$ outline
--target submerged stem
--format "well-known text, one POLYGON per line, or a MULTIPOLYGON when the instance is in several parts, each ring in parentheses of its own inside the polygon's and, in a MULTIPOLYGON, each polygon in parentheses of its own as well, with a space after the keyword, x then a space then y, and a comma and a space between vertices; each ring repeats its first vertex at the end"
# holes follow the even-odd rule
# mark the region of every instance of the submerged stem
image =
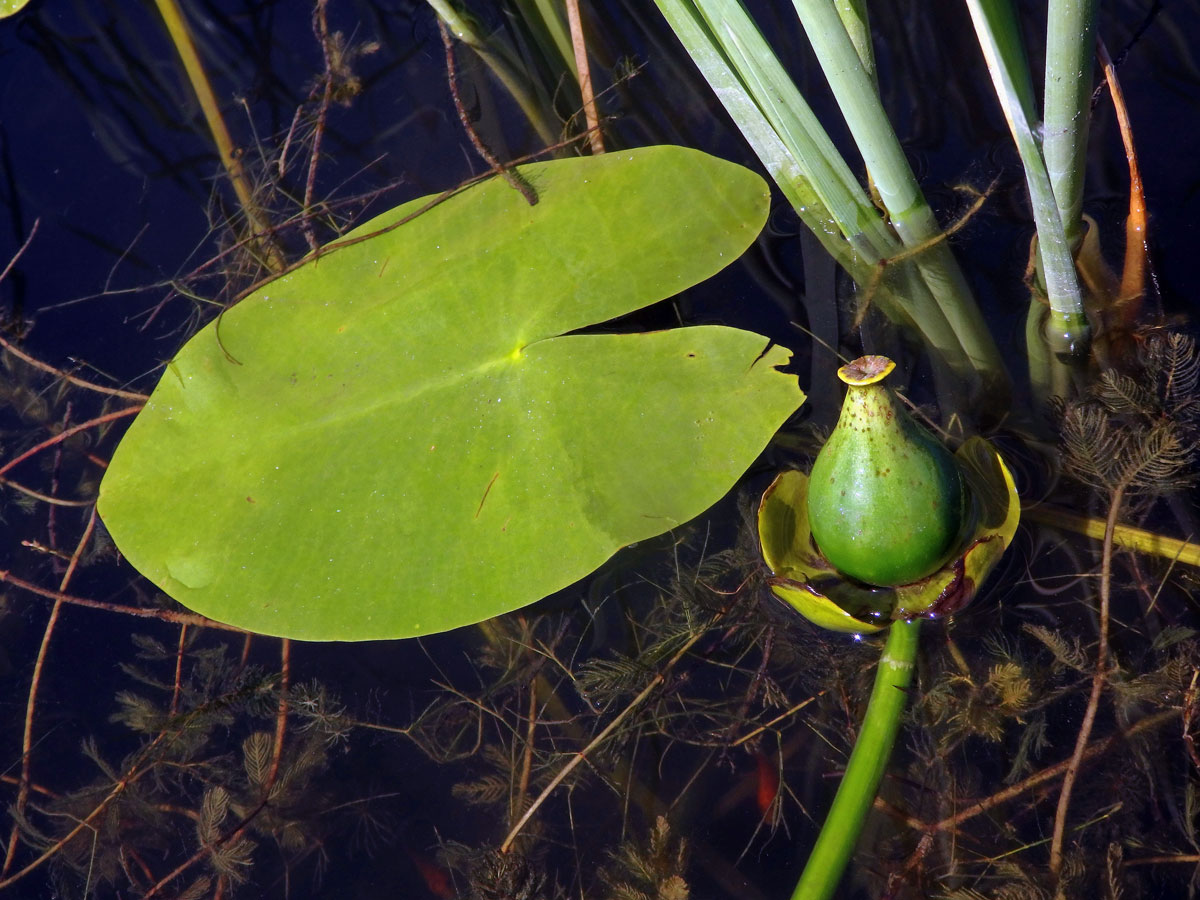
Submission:
POLYGON ((268 220, 255 201, 253 188, 220 111, 220 107, 193 40, 189 26, 177 0, 155 0, 156 6, 185 70, 187 77, 199 103, 221 162, 227 173, 246 218, 252 243, 261 242, 269 268, 277 273, 283 270, 285 263, 272 240, 268 220))
POLYGON ((920 619, 909 621, 897 621, 892 626, 879 663, 874 686, 862 726, 828 816, 792 896, 792 900, 825 900, 833 895, 854 849, 888 762, 907 701, 907 689, 911 681, 917 651, 920 619))
MULTIPOLYGON (((1058 801, 1050 850, 1049 867, 1053 876, 1059 877, 1063 862, 1062 851, 1067 815, 1072 792, 1093 727, 1109 670, 1108 647, 1110 616, 1111 570, 1115 531, 1122 502, 1130 482, 1126 481, 1118 485, 1113 494, 1106 522, 1103 542, 1099 590, 1099 634, 1096 669, 1093 675, 1091 690, 1070 763, 1065 774, 1058 801)), ((1061 882, 1055 896, 1063 896, 1061 882)))

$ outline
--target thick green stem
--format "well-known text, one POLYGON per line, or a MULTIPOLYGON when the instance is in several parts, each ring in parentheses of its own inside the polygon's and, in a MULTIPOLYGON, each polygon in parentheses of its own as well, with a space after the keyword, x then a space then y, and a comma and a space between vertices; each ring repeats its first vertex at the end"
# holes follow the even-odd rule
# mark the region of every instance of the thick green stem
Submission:
POLYGON ((866 0, 835 0, 836 10, 859 56, 865 71, 874 83, 876 77, 876 69, 870 30, 866 0))
POLYGON ((1094 56, 1096 0, 1051 0, 1048 9, 1046 58, 1043 151, 1049 176, 1068 242, 1073 250, 1078 247, 1084 232, 1081 217, 1094 56))
POLYGON ((1045 331, 1045 338, 1053 355, 1064 358, 1085 356, 1090 337, 1090 328, 1083 309, 1082 296, 1069 241, 1044 156, 1032 84, 1015 13, 1011 0, 966 0, 981 48, 1025 171, 1038 237, 1039 274, 1045 287, 1051 312, 1045 331))
MULTIPOLYGON (((897 235, 908 252, 944 318, 949 340, 932 340, 943 351, 953 348, 945 360, 963 376, 967 367, 987 380, 989 391, 1006 391, 1007 377, 1000 353, 974 300, 968 284, 947 244, 942 239, 940 227, 922 192, 883 107, 874 81, 832 0, 793 0, 797 13, 897 235)), ((917 318, 917 322, 931 337, 938 332, 932 324, 917 318)))
POLYGON ((898 621, 892 625, 877 670, 875 683, 862 726, 828 816, 793 894, 791 900, 825 900, 833 895, 856 845, 889 759, 907 701, 907 691, 914 669, 920 622, 918 618, 910 622, 898 621))

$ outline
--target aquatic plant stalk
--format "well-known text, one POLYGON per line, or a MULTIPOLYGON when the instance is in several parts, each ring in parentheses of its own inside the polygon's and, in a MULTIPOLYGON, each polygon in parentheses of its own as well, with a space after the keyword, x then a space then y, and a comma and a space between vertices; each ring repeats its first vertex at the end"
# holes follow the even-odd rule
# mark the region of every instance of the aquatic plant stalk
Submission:
POLYGON ((472 48, 518 105, 542 141, 548 145, 553 144, 559 139, 545 112, 549 105, 548 98, 539 98, 527 79, 520 74, 521 68, 508 47, 479 33, 474 19, 459 10, 447 0, 427 0, 430 6, 455 37, 472 48))
POLYGON ((1096 0, 1049 0, 1047 25, 1043 147, 1047 171, 1063 223, 1066 239, 1072 248, 1077 247, 1083 235, 1082 203, 1094 61, 1096 0))
MULTIPOLYGON (((905 253, 904 247, 886 223, 738 0, 656 0, 658 7, 713 90, 805 224, 860 286, 876 283, 880 265, 905 253)), ((901 277, 882 285, 874 299, 892 315, 911 322, 936 352, 962 372, 966 360, 957 336, 921 278, 908 275, 907 267, 896 267, 901 277)))
POLYGON ((1042 151, 1032 83, 1012 5, 1008 0, 967 0, 967 6, 997 94, 1024 166, 1038 237, 1038 251, 1050 312, 1043 334, 1053 354, 1075 356, 1085 353, 1090 339, 1090 328, 1083 309, 1082 296, 1072 254, 1042 151))
MULTIPOLYGON (((1142 553, 1200 568, 1200 544, 1171 537, 1129 525, 1116 524, 1113 533, 1113 540, 1116 545, 1138 553, 1142 553)), ((1024 510, 1023 514, 1034 521, 1054 527, 1067 529, 1101 541, 1105 535, 1105 520, 1093 517, 1080 516, 1052 506, 1040 504, 1024 510)))
POLYGON ((856 845, 889 759, 906 705, 916 657, 920 619, 897 621, 891 627, 879 664, 867 711, 832 806, 792 896, 792 900, 826 900, 834 894, 856 845))
MULTIPOLYGON (((1124 496, 1133 478, 1132 471, 1126 480, 1118 484, 1111 497, 1103 538, 1099 590, 1098 622, 1099 626, 1097 660, 1088 701, 1079 730, 1070 763, 1065 773, 1057 805, 1049 857, 1049 870, 1057 880, 1061 873, 1066 822, 1071 796, 1094 725, 1109 668, 1109 641, 1112 574, 1111 570, 1114 542, 1113 537, 1124 496)), ((1063 897, 1061 881, 1055 896, 1063 897)))
POLYGON ((199 103, 222 164, 228 175, 251 230, 255 235, 264 236, 267 261, 272 269, 279 270, 283 269, 283 260, 269 239, 269 229, 254 199, 252 187, 238 156, 215 95, 194 43, 184 15, 176 0, 155 0, 156 6, 183 65, 192 88, 199 103))
POLYGON ((876 70, 866 4, 866 0, 835 0, 835 7, 844 27, 852 42, 863 66, 869 77, 874 81, 876 77, 876 70))
MULTIPOLYGON (((960 269, 947 244, 941 240, 941 229, 921 190, 881 102, 877 89, 832 0, 794 0, 795 8, 847 124, 886 209, 891 224, 906 249, 916 251, 913 261, 974 369, 995 389, 1007 382, 999 352, 960 269)), ((946 360, 953 366, 959 361, 952 355, 946 360)))
POLYGON ((599 127, 599 121, 594 94, 587 49, 579 7, 579 0, 566 0, 567 11, 574 55, 575 68, 579 85, 588 135, 592 153, 597 154, 605 152, 602 134, 599 127))
POLYGON ((658 7, 681 42, 767 170, 804 221, 834 257, 853 275, 868 277, 869 266, 899 250, 899 243, 885 230, 873 205, 741 5, 734 0, 656 0, 658 7))
POLYGON ((578 81, 578 71, 574 68, 576 59, 568 23, 564 18, 564 5, 562 0, 514 0, 521 17, 541 47, 543 55, 556 61, 578 81))

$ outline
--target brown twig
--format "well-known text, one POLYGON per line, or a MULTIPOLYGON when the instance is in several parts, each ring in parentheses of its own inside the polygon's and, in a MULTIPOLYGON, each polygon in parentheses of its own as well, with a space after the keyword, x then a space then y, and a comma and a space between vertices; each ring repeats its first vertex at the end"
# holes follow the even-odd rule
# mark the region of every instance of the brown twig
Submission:
MULTIPOLYGON (((734 715, 734 720, 727 731, 730 736, 747 717, 751 705, 758 693, 764 680, 771 656, 775 632, 774 625, 768 625, 762 640, 759 664, 744 695, 740 704, 734 715)), ((731 741, 730 747, 738 745, 731 741)), ((744 737, 737 742, 744 741, 744 737)))
POLYGON ((324 71, 321 80, 321 96, 314 128, 302 207, 304 214, 301 226, 310 247, 315 252, 319 247, 310 217, 322 142, 333 92, 333 69, 326 11, 327 0, 318 0, 313 10, 313 30, 323 54, 324 71))
POLYGON ((1200 772, 1200 755, 1197 751, 1196 743, 1192 733, 1192 728, 1197 716, 1197 683, 1200 678, 1200 670, 1194 670, 1189 686, 1184 693, 1183 710, 1182 737, 1194 766, 1200 772))
POLYGON ((1000 176, 996 176, 986 190, 976 193, 975 199, 965 213, 943 230, 913 247, 907 247, 889 257, 882 257, 874 263, 872 274, 863 291, 863 298, 859 303, 851 327, 851 331, 857 330, 862 324, 872 304, 873 299, 882 282, 887 267, 924 253, 939 243, 946 241, 964 227, 982 207, 998 184, 1000 176))
POLYGON ((1200 854, 1179 854, 1177 855, 1165 855, 1128 859, 1123 862, 1125 867, 1144 865, 1175 864, 1180 863, 1194 864, 1200 863, 1200 854))
MULTIPOLYGON (((395 230, 472 187, 495 176, 498 172, 490 170, 466 179, 457 185, 429 198, 421 207, 389 224, 371 232, 337 239, 321 246, 318 252, 289 263, 280 271, 270 273, 239 291, 230 300, 228 305, 232 306, 279 278, 331 253, 372 239, 395 230)), ((554 152, 573 146, 584 136, 576 135, 536 151, 514 159, 504 171, 512 171, 512 167, 535 161, 554 152)), ((206 262, 192 270, 189 277, 193 277, 220 262, 234 250, 228 249, 215 255, 206 262)), ((143 330, 161 310, 170 297, 155 306, 142 326, 143 330)), ((372 194, 383 194, 386 188, 372 194)))
POLYGON ((69 374, 37 359, 21 350, 0 336, 0 347, 35 368, 48 373, 71 384, 91 391, 144 403, 149 397, 140 393, 105 387, 69 374))
POLYGON ((177 651, 172 694, 169 710, 169 714, 172 718, 177 714, 181 691, 182 670, 188 625, 186 623, 181 626, 177 646, 177 651))
POLYGON ((99 816, 132 784, 138 780, 152 768, 152 764, 143 764, 157 745, 166 738, 168 732, 162 732, 142 750, 139 761, 132 765, 125 776, 121 777, 101 802, 85 817, 77 822, 71 830, 48 847, 34 860, 10 876, 0 879, 0 890, 10 886, 48 861, 85 829, 91 828, 91 822, 99 816))
POLYGON ((8 275, 17 262, 31 244, 40 224, 40 217, 35 219, 29 233, 24 241, 0 273, 0 281, 3 281, 8 275))
MULTIPOLYGON (((936 823, 929 825, 915 819, 905 817, 904 821, 916 830, 938 832, 952 830, 964 822, 986 812, 1062 775, 1072 763, 1073 757, 1033 774, 1025 779, 971 805, 936 823)), ((1144 718, 1123 732, 1097 742, 1086 748, 1079 761, 1083 763, 1091 760, 1142 732, 1159 726, 1179 715, 1179 710, 1167 710, 1144 718)))
MULTIPOLYGON (((61 796, 58 792, 39 784, 35 782, 29 782, 29 791, 55 800, 61 796)), ((20 777, 16 776, 0 774, 0 783, 10 784, 14 786, 18 786, 22 783, 20 777)))
POLYGON ((174 611, 129 606, 90 599, 47 589, 13 575, 8 570, 0 570, 0 583, 6 583, 39 596, 71 605, 96 609, 144 618, 151 618, 172 623, 214 628, 232 632, 245 633, 243 629, 203 617, 199 615, 174 611))
POLYGON ((531 206, 536 205, 538 198, 536 190, 519 172, 501 162, 484 143, 476 131, 459 94, 453 44, 450 32, 444 22, 439 18, 438 25, 445 51, 448 84, 459 119, 476 151, 495 173, 499 173, 514 189, 518 190, 531 206))
MULTIPOLYGON (((45 626, 35 663, 28 693, 22 741, 21 773, 15 807, 18 820, 23 813, 30 793, 34 718, 41 678, 50 643, 63 603, 59 598, 53 606, 45 626)), ((84 550, 93 533, 96 520, 96 513, 93 507, 84 531, 67 566, 60 583, 60 592, 68 586, 84 550)), ((20 827, 15 822, 11 830, 3 867, 0 874, 7 874, 11 869, 15 856, 20 827)))
POLYGON ((794 715, 827 693, 829 689, 823 689, 808 698, 796 704, 769 721, 758 726, 730 743, 729 748, 737 747, 753 739, 763 732, 773 727, 780 722, 794 715))
POLYGON ((1073 753, 1065 773, 1058 801, 1049 858, 1049 870, 1056 879, 1062 867, 1062 847, 1070 798, 1092 730, 1107 677, 1108 665, 1108 644, 1110 617, 1111 567, 1114 542, 1113 536, 1125 491, 1128 485, 1128 481, 1118 484, 1113 493, 1105 526, 1105 533, 1102 548, 1099 594, 1099 634, 1096 669, 1092 679, 1092 687, 1073 753))
POLYGON ((531 775, 535 732, 538 715, 538 701, 537 682, 536 677, 529 683, 529 707, 521 772, 516 793, 510 806, 510 824, 524 809, 531 775))
POLYGON ((263 788, 262 803, 265 804, 277 779, 281 762, 283 745, 286 732, 286 722, 288 710, 288 696, 290 672, 290 639, 282 638, 280 644, 280 666, 279 699, 274 736, 273 753, 270 769, 263 788))
MULTIPOLYGON (((46 528, 47 532, 47 543, 53 553, 57 553, 58 549, 57 530, 57 505, 51 504, 47 512, 46 528)), ((57 495, 59 488, 59 476, 61 469, 63 444, 59 443, 55 448, 51 469, 50 486, 50 496, 57 495)), ((69 426, 73 405, 72 401, 66 401, 64 412, 59 428, 65 431, 69 426)), ((54 572, 62 571, 59 567, 59 559, 54 558, 54 572)))
POLYGON ((137 414, 143 407, 140 405, 119 410, 94 418, 65 430, 25 451, 0 467, 0 477, 20 463, 44 449, 54 446, 75 434, 105 423, 137 414))
POLYGON ((255 636, 253 632, 246 632, 244 636, 243 644, 237 671, 240 674, 245 668, 248 663, 249 656, 253 641, 255 636))
POLYGON ((277 778, 281 763, 283 741, 286 733, 286 720, 288 708, 287 696, 290 670, 290 641, 284 637, 281 641, 280 694, 274 739, 274 747, 271 769, 264 783, 259 803, 245 815, 235 829, 212 842, 205 844, 190 857, 169 873, 161 878, 143 895, 142 900, 150 900, 190 868, 209 856, 216 848, 240 840, 253 821, 268 805, 271 791, 277 778))
POLYGON ((585 119, 586 126, 593 155, 604 154, 605 148, 599 123, 586 45, 579 8, 579 0, 566 0, 567 15, 585 119))
MULTIPOLYGON (((95 502, 94 498, 86 500, 66 500, 36 491, 24 485, 6 478, 0 478, 0 484, 8 487, 14 490, 39 501, 55 506, 77 508, 89 507, 95 502)), ((22 541, 24 545, 50 552, 58 552, 32 541, 22 541)))
MULTIPOLYGON (((649 682, 609 724, 582 750, 577 752, 556 774, 512 828, 500 846, 500 852, 505 853, 509 851, 513 842, 533 815, 568 775, 606 740, 620 725, 628 717, 665 682, 667 677, 674 668, 707 632, 709 628, 702 628, 690 638, 652 678, 649 682)), ((709 627, 725 614, 723 609, 709 622, 709 627)))

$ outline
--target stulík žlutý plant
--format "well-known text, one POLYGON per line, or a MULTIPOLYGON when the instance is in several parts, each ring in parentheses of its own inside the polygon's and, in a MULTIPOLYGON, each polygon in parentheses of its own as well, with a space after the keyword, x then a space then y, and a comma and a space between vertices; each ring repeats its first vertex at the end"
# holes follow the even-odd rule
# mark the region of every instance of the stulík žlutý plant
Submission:
POLYGON ((1020 504, 1012 478, 1000 456, 981 438, 972 438, 953 456, 902 407, 883 382, 895 364, 881 356, 866 356, 842 367, 838 375, 848 386, 839 421, 808 474, 785 472, 766 490, 758 514, 759 533, 774 592, 813 623, 837 631, 857 634, 888 630, 867 711, 833 804, 793 894, 794 900, 821 900, 833 896, 854 849, 888 762, 905 707, 916 658, 921 618, 950 616, 969 603, 1011 543, 1020 518, 1020 504))
MULTIPOLYGON (((768 896, 776 896, 793 854, 806 855, 811 842, 806 822, 822 817, 821 785, 833 783, 845 764, 842 754, 854 741, 869 673, 876 669, 877 652, 869 638, 860 644, 843 635, 824 636, 782 616, 768 604, 758 610, 762 573, 745 541, 735 554, 714 550, 723 539, 718 526, 708 535, 710 521, 674 529, 672 539, 643 541, 623 558, 645 558, 665 545, 677 557, 677 566, 635 601, 620 566, 613 566, 548 606, 487 623, 482 630, 490 635, 485 645, 470 646, 474 632, 422 643, 418 648, 432 660, 470 659, 471 672, 448 670, 438 680, 448 685, 426 716, 420 694, 391 714, 395 731, 419 738, 422 748, 436 755, 457 734, 459 763, 438 767, 439 774, 453 771, 461 789, 438 796, 438 807, 459 810, 469 797, 479 808, 450 826, 439 824, 444 833, 484 848, 514 827, 530 806, 573 761, 580 760, 560 780, 505 853, 462 854, 473 880, 454 884, 459 893, 474 891, 480 896, 556 895, 556 879, 572 885, 572 893, 588 896, 601 890, 598 878, 588 884, 591 862, 612 846, 614 854, 604 880, 615 891, 682 890, 693 880, 695 896, 723 883, 720 865, 746 848, 737 876, 745 893, 757 888, 768 896), (592 821, 613 825, 613 819, 591 814, 619 806, 633 819, 625 832, 588 830, 592 821), (670 817, 670 832, 650 828, 660 812, 670 817), (669 835, 686 836, 686 848, 665 838, 669 835), (692 568, 688 553, 700 553, 703 563, 692 568), (790 839, 772 830, 783 825, 793 830, 790 839), (464 834, 468 822, 480 824, 476 834, 464 834), (743 838, 756 826, 761 829, 753 840, 743 838), (569 811, 568 825, 557 814, 569 811), (749 816, 751 827, 737 831, 749 816)), ((1028 542, 1038 541, 1033 572, 1021 571, 1028 553, 1009 553, 1005 576, 993 578, 991 596, 968 616, 952 617, 946 625, 926 626, 920 674, 909 686, 911 725, 867 827, 871 832, 859 843, 861 864, 852 868, 843 890, 880 894, 886 880, 899 879, 902 893, 972 897, 1052 888, 1043 875, 1048 866, 1034 837, 1052 834, 1046 799, 1052 807, 1075 732, 1072 728, 1096 682, 1101 691, 1094 729, 1078 755, 1083 778, 1097 772, 1120 802, 1120 809, 1103 808, 1094 792, 1074 790, 1058 865, 1067 886, 1111 884, 1113 879, 1178 879, 1179 863, 1152 862, 1135 841, 1153 841, 1161 853, 1186 856, 1187 847, 1172 830, 1170 817, 1143 815, 1156 808, 1146 790, 1132 786, 1142 776, 1167 803, 1183 804, 1183 780, 1176 777, 1187 758, 1183 745, 1172 739, 1182 718, 1186 730, 1192 640, 1173 617, 1186 576, 1176 568, 1168 577, 1148 555, 1134 559, 1113 555, 1108 566, 1149 587, 1140 613, 1129 615, 1139 594, 1117 588, 1112 601, 1126 604, 1121 622, 1140 624, 1115 630, 1105 679, 1093 681, 1098 656, 1091 649, 1089 586, 1100 580, 1082 544, 1044 530, 1029 533, 1028 542), (1023 585, 1033 579, 1051 598, 1037 602, 1023 585), (1064 574, 1094 570, 1098 577, 1062 581, 1064 574), (1001 833, 990 821, 1012 822, 1015 829, 1001 833), (1114 849, 1104 843, 1110 834, 1119 845, 1114 849)), ((211 691, 212 705, 187 697, 193 643, 203 656, 219 641, 235 670, 244 639, 236 633, 225 639, 211 622, 175 609, 145 581, 133 580, 129 608, 163 618, 152 626, 159 643, 154 671, 138 673, 161 683, 155 710, 131 702, 125 712, 151 747, 147 755, 126 756, 112 750, 99 754, 105 768, 91 792, 72 799, 71 805, 54 806, 40 790, 48 785, 64 795, 77 791, 72 772, 48 769, 48 746, 69 746, 73 735, 31 714, 32 773, 11 771, 7 783, 15 796, 21 783, 28 788, 18 839, 14 841, 16 864, 3 879, 45 852, 64 882, 76 870, 82 885, 99 854, 89 857, 90 826, 103 816, 105 829, 100 836, 109 873, 128 891, 157 888, 157 894, 197 890, 203 869, 211 896, 232 890, 229 872, 254 872, 254 878, 269 877, 262 863, 276 854, 289 869, 316 846, 329 849, 336 864, 338 850, 324 835, 307 828, 291 832, 284 853, 278 853, 272 838, 286 834, 286 816, 299 809, 288 802, 260 807, 249 767, 262 775, 262 732, 281 734, 282 753, 303 752, 307 744, 295 729, 308 721, 302 716, 325 703, 316 693, 292 693, 271 685, 288 685, 286 642, 278 664, 271 658, 260 690, 211 691), (212 751, 182 764, 176 751, 205 717, 189 715, 198 706, 219 725, 208 730, 212 751), (152 827, 140 832, 130 827, 134 801, 156 804, 152 827), (251 870, 238 838, 257 828, 256 822, 269 826, 251 836, 259 864, 251 870), (220 771, 220 731, 230 729, 229 771, 220 771), (242 717, 243 711, 260 719, 229 728, 220 719, 227 712, 242 717), (186 782, 156 781, 165 772, 189 772, 186 782), (162 791, 134 797, 153 778, 162 791), (224 788, 231 800, 222 819, 219 787, 224 788), (205 816, 203 827, 192 827, 188 811, 205 816), (258 732, 250 754, 240 742, 258 732), (65 845, 56 841, 74 828, 78 833, 65 845), (177 705, 171 671, 181 683, 177 705), (68 858, 80 868, 57 866, 68 858), (254 822, 243 832, 243 815, 254 822)), ((82 514, 60 506, 47 518, 48 501, 23 493, 24 501, 6 504, 6 524, 15 524, 29 543, 14 552, 14 560, 42 559, 47 567, 40 578, 4 570, 5 586, 22 599, 17 614, 5 617, 5 628, 24 622, 40 625, 26 604, 46 602, 61 611, 58 636, 49 646, 47 672, 71 675, 76 669, 103 674, 121 654, 81 654, 70 644, 60 647, 82 614, 122 623, 113 610, 81 614, 71 604, 98 593, 81 575, 48 576, 52 559, 67 563, 71 543, 80 538, 80 566, 101 564, 127 579, 131 569, 114 565, 98 525, 86 531, 90 509, 108 444, 89 448, 84 442, 144 399, 133 389, 107 394, 109 406, 93 412, 71 392, 72 408, 63 409, 61 387, 91 391, 67 379, 88 373, 37 373, 31 387, 13 386, 12 407, 22 398, 54 399, 55 407, 29 420, 40 433, 25 444, 51 443, 4 476, 34 483, 44 497, 66 497, 83 504, 82 514), (70 426, 59 440, 54 433, 60 420, 70 426), (29 591, 50 590, 44 602, 29 591), (77 482, 71 479, 75 466, 85 471, 77 482)), ((437 886, 440 875, 430 863, 434 839, 412 848, 411 832, 388 843, 405 850, 360 868, 370 874, 410 865, 429 872, 427 884, 437 886)), ((1144 526, 1135 532, 1126 525, 1113 527, 1113 544, 1125 534, 1173 558, 1188 545, 1172 549, 1154 533, 1154 523, 1138 521, 1148 503, 1140 494, 1125 502, 1123 519, 1144 526)), ((387 765, 393 745, 357 741, 362 732, 351 727, 357 750, 369 756, 371 768, 387 765)), ((1109 488, 1086 480, 1093 492, 1074 497, 1077 520, 1096 510, 1109 488)), ((292 682, 317 653, 337 654, 336 646, 319 649, 291 644, 292 682)), ((1009 439, 1003 447, 1018 474, 1027 475, 1027 461, 1009 439)), ((353 666, 381 651, 395 658, 395 648, 355 647, 353 666)), ((247 639, 253 660, 277 649, 275 642, 247 639)), ((1128 425, 1129 407, 1105 407, 1116 428, 1128 425)), ((63 695, 46 692, 52 682, 44 680, 40 712, 49 712, 63 695)), ((330 801, 344 811, 358 809, 365 797, 344 796, 330 801)), ((425 780, 429 767, 388 781, 395 786, 425 780)), ((180 344, 178 336, 164 331, 160 363, 180 344)), ((274 780, 295 778, 284 755, 274 780)), ((245 158, 249 169, 260 177, 255 147, 245 158)), ((1153 491, 1168 490, 1179 476, 1154 481, 1153 491)), ((1171 364, 1171 384, 1182 384, 1180 366, 1171 364)), ((15 654, 26 643, 10 640, 4 649, 15 654)), ((310 220, 319 234, 329 219, 310 220)), ((402 696, 401 682, 392 681, 392 696, 402 696)), ((351 697, 373 712, 375 701, 351 697)), ((6 501, 20 490, 6 482, 6 501)), ((911 371, 911 360, 901 354, 901 369, 911 371)), ((400 654, 418 662, 422 652, 400 654)), ((281 134, 276 149, 288 149, 281 134)), ((299 890, 299 878, 291 878, 292 890, 299 890)), ((794 338, 781 341, 799 350, 794 338)), ((16 891, 33 884, 27 877, 16 891)), ((770 452, 778 457, 782 440, 770 452)), ((237 890, 256 891, 256 883, 237 890)), ((6 368, 16 358, 6 353, 6 368)), ((1158 454, 1159 468, 1169 460, 1158 454)))

